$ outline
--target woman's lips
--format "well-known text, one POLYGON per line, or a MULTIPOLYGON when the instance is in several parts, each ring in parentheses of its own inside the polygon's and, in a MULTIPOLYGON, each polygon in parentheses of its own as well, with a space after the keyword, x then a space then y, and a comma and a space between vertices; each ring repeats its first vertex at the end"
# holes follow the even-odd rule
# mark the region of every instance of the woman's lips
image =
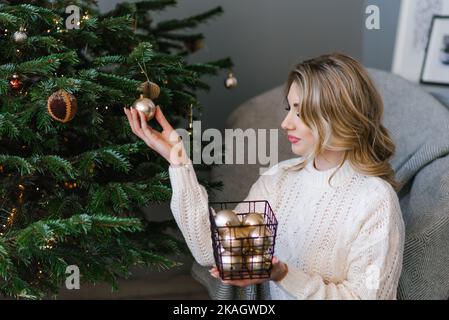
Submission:
POLYGON ((288 140, 292 143, 296 143, 302 139, 300 139, 294 136, 288 135, 288 140))

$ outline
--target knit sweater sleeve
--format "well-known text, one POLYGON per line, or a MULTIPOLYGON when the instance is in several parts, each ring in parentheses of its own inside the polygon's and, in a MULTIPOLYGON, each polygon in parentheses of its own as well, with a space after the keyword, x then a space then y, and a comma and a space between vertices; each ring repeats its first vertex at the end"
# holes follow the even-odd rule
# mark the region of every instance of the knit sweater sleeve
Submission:
MULTIPOLYGON (((180 166, 169 166, 169 173, 172 189, 172 196, 170 206, 175 220, 193 256, 198 263, 203 266, 210 266, 215 264, 213 254, 208 207, 208 196, 204 187, 199 184, 192 164, 190 161, 188 164, 180 166)), ((268 174, 262 175, 252 186, 248 195, 245 200, 267 199, 268 191, 271 187, 269 184, 272 178, 269 171, 268 174)))
POLYGON ((367 211, 363 216, 365 217, 357 234, 351 244, 346 264, 346 279, 339 282, 326 281, 320 274, 308 274, 298 269, 289 266, 289 270, 286 276, 276 284, 298 299, 367 299, 371 300, 382 299, 395 299, 398 281, 401 272, 404 238, 404 227, 401 211, 396 193, 392 189, 385 195, 376 195, 375 200, 371 198, 370 202, 366 204, 367 211))

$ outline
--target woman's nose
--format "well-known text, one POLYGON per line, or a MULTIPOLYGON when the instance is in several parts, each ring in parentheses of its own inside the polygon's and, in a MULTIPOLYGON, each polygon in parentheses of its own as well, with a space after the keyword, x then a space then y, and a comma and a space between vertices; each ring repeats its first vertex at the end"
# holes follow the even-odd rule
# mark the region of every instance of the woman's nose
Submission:
POLYGON ((281 124, 282 129, 287 130, 292 130, 294 129, 294 125, 290 117, 290 112, 289 112, 284 119, 281 124))

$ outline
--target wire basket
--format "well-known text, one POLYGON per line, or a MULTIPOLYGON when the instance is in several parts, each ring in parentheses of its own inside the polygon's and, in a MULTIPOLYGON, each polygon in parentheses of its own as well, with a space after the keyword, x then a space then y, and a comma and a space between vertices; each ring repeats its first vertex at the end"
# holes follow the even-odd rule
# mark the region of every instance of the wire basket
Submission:
POLYGON ((259 200, 255 201, 225 202, 209 202, 209 214, 213 249, 215 262, 218 268, 221 278, 225 280, 235 280, 248 279, 269 278, 271 274, 272 264, 272 260, 274 252, 277 228, 278 223, 274 213, 268 201, 264 200, 259 200), (216 214, 223 218, 223 210, 228 210, 226 217, 233 221, 225 226, 223 226, 223 220, 217 225, 216 218, 216 214), (233 214, 228 211, 233 211, 239 220, 235 220, 233 214))

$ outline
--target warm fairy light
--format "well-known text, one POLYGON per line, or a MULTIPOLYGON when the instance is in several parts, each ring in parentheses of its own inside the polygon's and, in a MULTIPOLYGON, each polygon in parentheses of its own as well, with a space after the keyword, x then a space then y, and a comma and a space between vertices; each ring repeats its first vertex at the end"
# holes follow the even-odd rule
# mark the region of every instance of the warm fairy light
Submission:
POLYGON ((7 219, 7 224, 8 226, 12 225, 13 222, 17 213, 17 208, 13 208, 11 211, 11 212, 7 219))

